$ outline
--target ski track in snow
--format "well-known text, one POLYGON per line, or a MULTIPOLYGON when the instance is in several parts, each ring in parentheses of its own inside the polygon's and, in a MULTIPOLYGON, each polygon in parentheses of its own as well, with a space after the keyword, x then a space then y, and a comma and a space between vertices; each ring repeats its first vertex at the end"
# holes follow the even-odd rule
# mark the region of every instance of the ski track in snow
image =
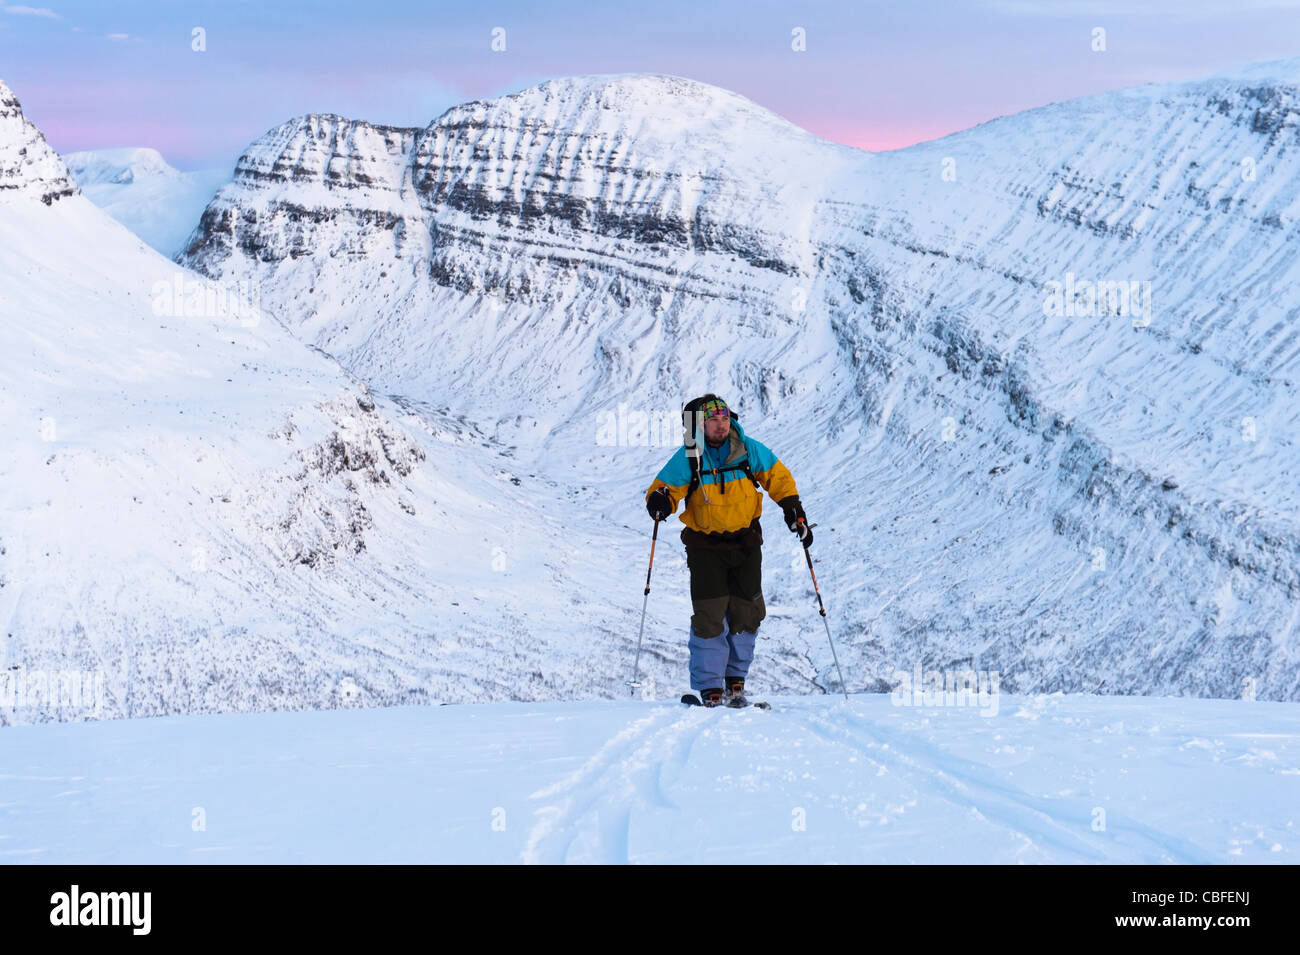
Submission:
POLYGON ((256 862, 621 864, 762 863, 1290 863, 1300 846, 1300 712, 1289 703, 1005 695, 995 713, 963 707, 897 707, 889 696, 774 698, 772 711, 687 709, 676 702, 574 702, 288 712, 8 727, 0 738, 0 860, 58 863, 256 862), (194 807, 204 808, 206 828, 191 828, 194 807))
POLYGON ((827 740, 843 744, 893 772, 912 776, 925 788, 962 807, 973 809, 979 816, 1025 838, 1028 845, 1057 849, 1056 862, 1150 862, 1153 848, 1161 862, 1208 864, 1215 860, 1184 839, 1112 815, 1107 822, 1108 829, 1131 833, 1143 851, 1125 852, 1126 858, 1115 859, 1087 842, 1080 832, 1080 820, 1087 820, 1090 806, 1032 795, 996 776, 991 769, 947 752, 914 736, 889 732, 865 718, 843 711, 843 720, 838 722, 811 713, 798 721, 801 726, 827 740))
POLYGON ((532 794, 534 799, 560 798, 558 802, 541 807, 522 857, 527 864, 571 862, 570 851, 588 834, 585 825, 594 815, 596 835, 591 858, 581 860, 605 863, 625 863, 629 861, 628 833, 633 803, 672 809, 679 808, 665 792, 665 768, 673 776, 687 764, 694 741, 710 727, 696 712, 681 714, 668 710, 640 719, 612 737, 573 774, 555 785, 532 794))
MULTIPOLYGON (((1120 778, 1105 770, 1092 790, 1039 795, 1016 784, 1007 769, 992 767, 950 752, 926 738, 927 719, 905 729, 891 729, 862 711, 860 704, 833 704, 829 709, 791 700, 769 713, 748 712, 751 728, 774 731, 780 749, 797 748, 810 739, 866 760, 868 770, 839 775, 834 767, 824 774, 833 786, 816 794, 823 810, 847 803, 845 793, 863 790, 863 779, 887 777, 892 785, 916 797, 888 808, 898 814, 912 809, 928 819, 946 802, 958 818, 965 817, 1002 851, 1008 845, 996 832, 1009 834, 1013 856, 1024 861, 1143 864, 1211 864, 1225 860, 1213 851, 1165 827, 1148 824, 1111 807, 1102 835, 1090 828, 1091 816, 1109 781, 1120 778)), ((736 714, 694 710, 676 716, 671 710, 640 718, 607 740, 593 756, 560 782, 533 793, 531 799, 543 802, 521 857, 525 863, 623 863, 640 861, 631 834, 638 815, 700 813, 702 806, 681 800, 673 789, 684 778, 722 773, 728 766, 712 762, 713 752, 693 764, 690 759, 699 741, 727 733, 736 714)), ((772 775, 759 750, 759 764, 748 766, 750 779, 772 775)), ((807 801, 813 794, 805 791, 793 801, 807 801)), ((1193 737, 1179 748, 1202 745, 1193 737)), ((751 746, 758 734, 749 734, 742 742, 751 746)), ((998 750, 985 740, 985 753, 998 750)), ((823 760, 832 768, 843 761, 823 760)))

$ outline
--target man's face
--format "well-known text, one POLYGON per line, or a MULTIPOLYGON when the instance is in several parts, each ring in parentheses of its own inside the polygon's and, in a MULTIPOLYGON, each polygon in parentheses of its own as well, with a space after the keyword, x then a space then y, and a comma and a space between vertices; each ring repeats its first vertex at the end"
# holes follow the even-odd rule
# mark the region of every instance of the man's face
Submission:
POLYGON ((719 415, 706 418, 704 424, 704 433, 707 441, 715 445, 719 444, 729 436, 730 428, 730 415, 719 415))

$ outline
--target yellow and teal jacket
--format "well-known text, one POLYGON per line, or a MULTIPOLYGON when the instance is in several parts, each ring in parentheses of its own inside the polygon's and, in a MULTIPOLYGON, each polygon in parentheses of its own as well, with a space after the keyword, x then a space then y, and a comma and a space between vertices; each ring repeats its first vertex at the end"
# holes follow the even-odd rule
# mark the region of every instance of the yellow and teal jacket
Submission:
MULTIPOLYGON (((729 439, 716 449, 709 447, 700 428, 695 435, 695 449, 699 455, 700 484, 691 494, 680 518, 685 527, 681 536, 684 544, 701 546, 752 546, 763 542, 758 520, 762 511, 762 497, 746 473, 746 463, 756 482, 778 503, 797 495, 798 491, 790 472, 764 444, 746 436, 738 421, 732 418, 729 439)), ((673 514, 687 494, 692 478, 691 450, 683 444, 660 471, 646 492, 646 501, 659 486, 668 488, 673 514)))

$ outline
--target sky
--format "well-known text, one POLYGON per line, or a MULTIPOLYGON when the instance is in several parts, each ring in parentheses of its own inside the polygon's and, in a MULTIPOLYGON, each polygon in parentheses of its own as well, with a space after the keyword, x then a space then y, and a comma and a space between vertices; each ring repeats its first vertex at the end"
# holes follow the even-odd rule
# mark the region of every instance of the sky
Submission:
POLYGON ((733 90, 822 137, 869 150, 897 149, 1045 103, 1151 82, 1197 78, 1250 63, 1300 55, 1300 0, 826 0, 822 2, 704 0, 493 2, 416 2, 412 0, 203 0, 33 0, 21 6, 0 0, 0 75, 57 151, 151 145, 180 169, 231 167, 246 146, 269 129, 303 113, 330 112, 378 123, 424 127, 452 104, 509 93, 559 75, 653 71, 683 76, 733 90), (1097 29, 1104 30, 1104 49, 1097 50, 1097 29))

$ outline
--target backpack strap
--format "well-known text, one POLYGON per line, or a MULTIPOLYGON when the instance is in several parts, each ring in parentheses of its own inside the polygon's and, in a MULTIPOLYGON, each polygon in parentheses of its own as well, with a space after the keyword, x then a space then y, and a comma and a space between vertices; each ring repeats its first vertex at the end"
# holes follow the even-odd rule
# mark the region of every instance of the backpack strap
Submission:
POLYGON ((683 511, 689 503, 690 498, 693 492, 700 486, 701 480, 701 465, 700 458, 690 458, 691 472, 691 477, 686 494, 683 499, 683 511))
MULTIPOLYGON (((744 459, 717 469, 711 469, 711 473, 723 475, 727 472, 742 470, 758 492, 762 490, 761 484, 754 475, 750 466, 748 445, 746 443, 744 459)), ((693 492, 701 484, 702 453, 699 458, 691 459, 692 476, 686 494, 683 499, 683 510, 687 505, 693 492)), ((725 488, 725 476, 721 486, 725 488)), ((725 489, 720 492, 725 494, 725 489)), ((733 412, 732 418, 736 417, 733 412)))

